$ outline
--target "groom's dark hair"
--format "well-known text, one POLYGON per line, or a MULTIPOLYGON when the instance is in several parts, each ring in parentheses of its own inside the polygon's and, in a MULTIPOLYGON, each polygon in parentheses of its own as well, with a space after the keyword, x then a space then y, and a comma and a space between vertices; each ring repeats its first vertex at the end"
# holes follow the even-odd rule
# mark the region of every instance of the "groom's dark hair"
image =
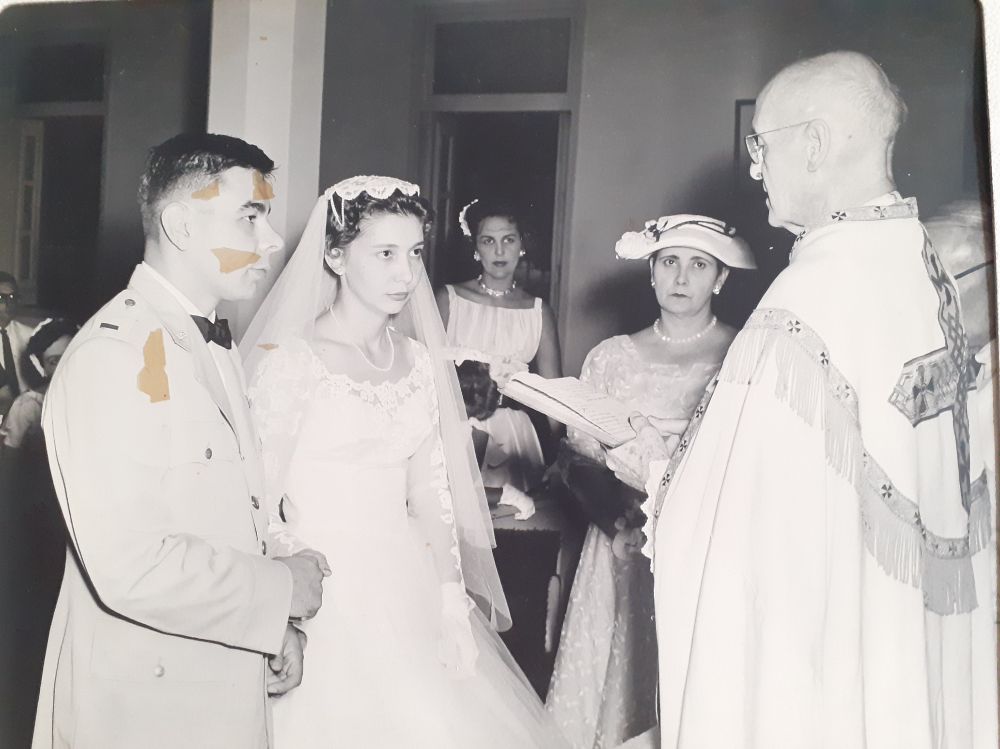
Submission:
POLYGON ((238 138, 221 134, 185 133, 176 136, 150 149, 138 192, 138 200, 146 233, 150 233, 157 223, 160 203, 180 187, 191 193, 206 186, 217 176, 232 167, 241 167, 255 170, 265 177, 269 176, 275 168, 274 162, 261 149, 238 138))

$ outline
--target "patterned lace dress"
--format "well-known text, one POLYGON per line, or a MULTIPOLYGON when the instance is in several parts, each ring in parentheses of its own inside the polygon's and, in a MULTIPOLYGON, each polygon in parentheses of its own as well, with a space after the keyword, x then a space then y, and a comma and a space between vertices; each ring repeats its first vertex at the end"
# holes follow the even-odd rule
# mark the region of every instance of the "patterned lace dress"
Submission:
POLYGON ((280 747, 406 747, 433 749, 563 747, 551 718, 495 633, 474 613, 471 621, 479 652, 474 675, 461 680, 448 675, 439 658, 442 562, 454 573, 459 561, 430 361, 425 348, 413 342, 408 348, 414 365, 402 378, 373 384, 330 372, 305 341, 296 339, 270 352, 249 392, 264 451, 265 471, 288 457, 283 521, 275 514, 270 532, 282 555, 308 546, 324 552, 334 573, 324 582, 324 603, 317 616, 302 625, 308 637, 303 684, 273 702, 275 744, 280 747))
MULTIPOLYGON (((546 705, 574 749, 603 749, 615 746, 650 729, 656 722, 657 665, 652 578, 647 558, 637 554, 624 561, 612 554, 611 539, 593 524, 587 532, 564 623, 546 705)), ((580 378, 643 414, 665 418, 689 418, 721 362, 695 363, 689 366, 645 362, 629 336, 617 336, 602 342, 587 355, 580 378)), ((573 450, 599 461, 604 453, 596 441, 571 429, 568 438, 573 450)))

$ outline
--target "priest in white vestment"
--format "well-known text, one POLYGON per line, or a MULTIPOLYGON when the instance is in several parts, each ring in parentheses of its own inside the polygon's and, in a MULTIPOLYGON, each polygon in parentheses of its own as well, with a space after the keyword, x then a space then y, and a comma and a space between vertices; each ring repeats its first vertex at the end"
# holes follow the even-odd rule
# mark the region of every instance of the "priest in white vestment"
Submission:
POLYGON ((661 746, 688 749, 789 748, 951 749, 972 745, 970 613, 978 607, 969 540, 990 537, 989 499, 982 465, 970 466, 967 398, 975 384, 954 282, 944 269, 918 218, 916 201, 896 192, 891 170, 892 146, 906 107, 878 65, 862 54, 839 52, 798 62, 779 73, 760 94, 749 143, 752 176, 765 184, 770 222, 798 234, 787 269, 775 280, 729 351, 714 391, 697 412, 668 464, 653 460, 649 473, 645 551, 653 558, 660 674, 661 746))

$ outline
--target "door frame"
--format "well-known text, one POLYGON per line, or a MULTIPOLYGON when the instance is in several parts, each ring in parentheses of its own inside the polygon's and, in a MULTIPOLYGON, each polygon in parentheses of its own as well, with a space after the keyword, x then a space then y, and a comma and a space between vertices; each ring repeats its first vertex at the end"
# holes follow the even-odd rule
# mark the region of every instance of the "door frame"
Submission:
POLYGON ((24 118, 19 120, 18 135, 18 169, 16 178, 17 190, 15 222, 13 270, 23 301, 28 306, 36 303, 38 291, 38 277, 41 199, 43 187, 44 147, 45 128, 43 119, 30 119, 24 118), (26 192, 30 192, 30 200, 26 200, 26 192), (31 148, 27 147, 29 141, 33 142, 31 148))
MULTIPOLYGON (((547 2, 483 2, 424 6, 418 16, 416 34, 421 63, 414 67, 413 105, 419 127, 415 129, 411 152, 415 156, 414 171, 418 174, 423 194, 430 196, 435 182, 435 140, 437 115, 453 113, 555 112, 559 114, 559 129, 556 159, 549 303, 557 311, 563 308, 562 284, 570 254, 566 246, 571 218, 571 212, 582 56, 582 37, 583 19, 580 4, 574 0, 551 0, 547 2), (432 87, 434 25, 445 22, 544 19, 561 18, 570 20, 570 42, 566 93, 434 95, 432 87)), ((564 336, 564 315, 558 314, 560 337, 564 336)), ((428 262, 432 271, 435 261, 432 252, 428 262)))

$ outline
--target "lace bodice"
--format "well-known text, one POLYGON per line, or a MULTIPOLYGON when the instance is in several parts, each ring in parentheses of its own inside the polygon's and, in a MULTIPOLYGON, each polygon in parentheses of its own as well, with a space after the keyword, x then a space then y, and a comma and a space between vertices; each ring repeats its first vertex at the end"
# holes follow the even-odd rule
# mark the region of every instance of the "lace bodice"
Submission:
POLYGON ((353 563, 372 554, 367 535, 358 531, 367 527, 371 532, 404 533, 410 520, 415 520, 433 551, 441 582, 461 580, 457 538, 438 424, 437 405, 429 356, 423 345, 410 341, 414 364, 407 374, 398 380, 376 383, 354 380, 343 374, 332 373, 304 340, 294 340, 279 347, 264 358, 250 392, 253 412, 262 443, 266 482, 272 510, 271 531, 283 554, 307 547, 322 548, 327 555, 354 550, 353 563), (277 512, 280 501, 284 518, 277 512))
POLYGON ((524 309, 511 309, 476 303, 461 297, 448 285, 449 314, 447 337, 449 345, 482 351, 493 356, 508 357, 527 364, 534 359, 540 343, 542 327, 542 300, 537 297, 533 307, 524 309))
MULTIPOLYGON (((590 351, 584 362, 580 378, 632 409, 651 417, 687 419, 697 406, 707 385, 720 367, 721 362, 695 362, 689 365, 680 365, 650 362, 642 358, 630 336, 622 335, 604 340, 590 351)), ((579 452, 601 459, 603 452, 597 442, 571 428, 568 433, 569 440, 579 452)))

